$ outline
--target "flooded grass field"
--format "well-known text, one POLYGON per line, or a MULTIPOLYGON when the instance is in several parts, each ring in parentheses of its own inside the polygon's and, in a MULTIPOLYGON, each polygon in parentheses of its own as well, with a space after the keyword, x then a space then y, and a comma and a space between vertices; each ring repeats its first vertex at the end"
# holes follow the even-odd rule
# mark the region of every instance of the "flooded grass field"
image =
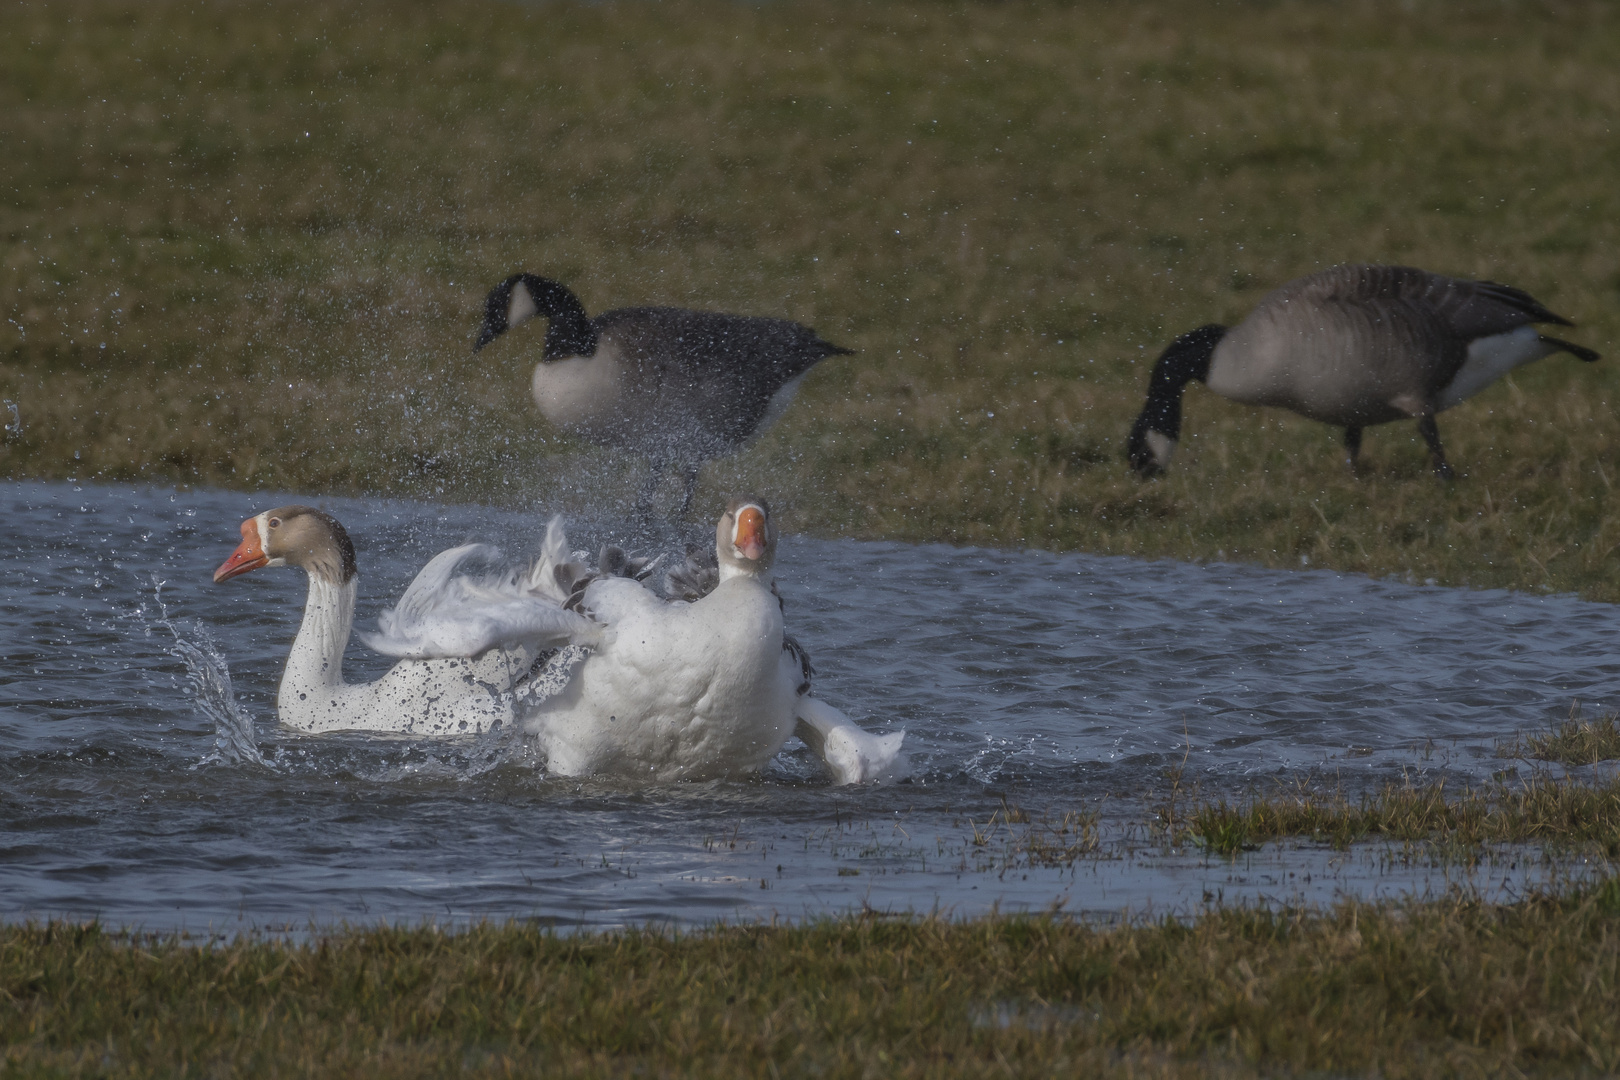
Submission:
MULTIPOLYGON (((234 544, 239 520, 286 497, 109 485, 8 483, 2 499, 14 545, 0 563, 7 669, 0 684, 0 910, 8 920, 70 915, 149 929, 292 929, 349 922, 517 918, 578 927, 796 919, 865 910, 954 915, 1050 910, 1098 917, 1193 912, 1210 903, 1310 903, 1444 893, 1455 885, 1500 900, 1603 868, 1602 845, 1466 845, 1387 837, 1348 848, 1305 835, 1221 855, 1193 827, 1198 806, 1313 790, 1359 800, 1392 785, 1482 788, 1530 773, 1607 783, 1606 765, 1536 765, 1499 756, 1521 733, 1546 731, 1578 700, 1594 708, 1614 699, 1620 668, 1608 647, 1620 615, 1572 597, 1442 589, 1340 574, 927 545, 786 538, 778 569, 790 626, 816 659, 818 693, 873 730, 906 730, 911 778, 885 787, 831 788, 796 741, 755 779, 643 789, 548 777, 530 744, 506 732, 439 742, 278 731, 272 697, 304 597, 301 572, 270 571, 218 588, 209 573, 234 544), (212 650, 227 664, 246 738, 189 681, 177 641, 212 650)), ((547 515, 398 501, 318 500, 348 524, 359 549, 363 627, 436 550, 473 538, 494 540, 516 555, 536 545, 547 515)), ((581 546, 635 534, 613 521, 575 521, 570 532, 581 546)), ((348 678, 374 678, 388 663, 351 643, 348 678)), ((674 533, 639 537, 649 549, 678 542, 674 533)))
MULTIPOLYGON (((23 0, 0 24, 0 506, 9 542, 0 557, 0 1069, 27 1075, 943 1075, 1250 1076, 1613 1075, 1620 1067, 1620 783, 1615 613, 1620 594, 1620 516, 1613 509, 1620 337, 1620 7, 1597 0, 1244 0, 1149 3, 504 3, 23 0), (290 570, 209 583, 247 514, 296 498, 336 512, 359 542, 364 628, 435 551, 476 538, 525 554, 558 508, 579 546, 624 539, 650 554, 711 533, 626 526, 643 463, 567 440, 539 421, 526 388, 543 334, 528 326, 471 353, 489 286, 522 269, 564 280, 590 310, 663 303, 801 320, 854 353, 818 365, 778 427, 700 476, 699 518, 741 489, 769 495, 787 533, 778 563, 789 628, 816 658, 817 693, 875 731, 906 731, 910 778, 881 788, 831 788, 797 742, 746 780, 640 788, 550 778, 532 746, 504 731, 450 741, 298 736, 275 725, 273 696, 305 590, 290 570), (1568 335, 1607 359, 1524 367, 1440 418, 1458 480, 1436 484, 1412 424, 1370 429, 1359 476, 1343 468, 1338 430, 1193 389, 1171 472, 1146 483, 1126 469, 1123 442, 1157 352, 1180 330, 1239 318, 1281 281, 1344 261, 1398 263, 1519 286, 1578 324, 1568 335)), ((352 645, 349 677, 375 677, 387 662, 352 645)))

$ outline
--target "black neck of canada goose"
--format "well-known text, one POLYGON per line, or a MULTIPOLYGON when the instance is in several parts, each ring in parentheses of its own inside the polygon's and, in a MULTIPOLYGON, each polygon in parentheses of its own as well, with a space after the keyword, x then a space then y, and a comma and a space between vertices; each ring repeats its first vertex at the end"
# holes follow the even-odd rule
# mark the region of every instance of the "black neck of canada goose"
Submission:
POLYGON ((1193 380, 1203 381, 1207 378, 1212 357, 1227 328, 1218 324, 1208 324, 1178 336, 1165 350, 1156 361, 1151 377, 1147 400, 1131 431, 1127 445, 1128 458, 1132 467, 1142 475, 1154 475, 1166 467, 1179 435, 1182 398, 1186 384, 1193 380))
POLYGON ((597 333, 587 316, 583 305, 567 287, 555 281, 527 273, 518 273, 506 279, 488 294, 484 321, 474 348, 475 353, 507 331, 537 316, 546 317, 549 323, 543 347, 542 359, 592 356, 596 351, 597 333))
POLYGON ((236 550, 215 572, 214 579, 217 583, 262 567, 290 565, 305 569, 309 575, 339 586, 348 584, 358 574, 354 546, 343 526, 329 514, 312 507, 294 504, 269 510, 244 521, 241 526, 242 541, 236 550))

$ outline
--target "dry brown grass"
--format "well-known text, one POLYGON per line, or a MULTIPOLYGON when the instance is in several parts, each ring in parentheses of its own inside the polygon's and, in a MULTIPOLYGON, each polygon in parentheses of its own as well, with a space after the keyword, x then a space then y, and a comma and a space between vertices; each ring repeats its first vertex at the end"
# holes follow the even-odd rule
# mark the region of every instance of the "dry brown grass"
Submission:
POLYGON ((1605 3, 1183 3, 911 4, 292 5, 38 4, 10 7, 0 50, 0 396, 18 405, 22 426, 0 446, 0 469, 12 475, 100 477, 573 505, 627 498, 637 467, 549 439, 522 392, 540 333, 518 333, 474 359, 468 350, 485 289, 519 266, 570 281, 590 308, 656 301, 794 317, 862 351, 819 368, 784 424, 750 452, 705 472, 704 499, 746 482, 782 496, 794 529, 1320 566, 1483 586, 1550 587, 1613 600, 1620 517, 1610 511, 1620 424, 1610 403, 1620 375, 1620 139, 1620 11, 1605 3), (1239 315, 1277 281, 1351 259, 1402 262, 1516 283, 1584 324, 1574 337, 1614 357, 1591 367, 1557 357, 1516 375, 1441 419, 1461 482, 1437 485, 1410 424, 1373 429, 1362 480, 1344 474, 1332 430, 1190 394, 1183 458, 1160 483, 1127 476, 1120 447, 1155 353, 1178 330, 1239 315))

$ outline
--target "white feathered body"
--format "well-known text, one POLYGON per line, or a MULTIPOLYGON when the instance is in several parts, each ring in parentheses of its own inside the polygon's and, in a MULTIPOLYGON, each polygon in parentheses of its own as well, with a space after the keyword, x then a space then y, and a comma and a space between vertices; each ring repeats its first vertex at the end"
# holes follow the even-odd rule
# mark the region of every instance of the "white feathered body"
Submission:
POLYGON ((524 721, 546 750, 549 770, 566 775, 607 774, 657 781, 705 779, 754 771, 770 760, 794 732, 798 666, 784 653, 781 608, 767 581, 748 574, 724 579, 713 592, 693 603, 664 601, 636 582, 620 578, 597 580, 586 590, 583 607, 610 629, 562 690, 524 721))
POLYGON ((489 648, 474 658, 451 657, 401 661, 379 679, 369 683, 345 683, 341 663, 353 619, 357 579, 340 586, 311 575, 309 594, 300 630, 287 659, 276 702, 281 723, 305 732, 359 731, 428 737, 480 734, 498 724, 509 724, 513 717, 513 688, 531 665, 536 652, 522 645, 509 649, 489 648))
POLYGON ((380 614, 378 632, 359 635, 376 650, 402 660, 374 683, 345 683, 341 665, 354 618, 357 583, 312 572, 306 609, 281 682, 277 706, 282 723, 306 732, 360 731, 421 737, 477 734, 516 721, 542 745, 550 772, 573 776, 595 774, 657 782, 734 776, 758 770, 796 733, 822 758, 837 783, 859 783, 904 773, 903 733, 871 736, 835 708, 805 693, 806 671, 795 653, 785 649, 781 606, 767 571, 723 565, 714 589, 693 602, 665 600, 631 577, 597 577, 574 596, 577 564, 571 563, 560 521, 552 521, 540 555, 527 570, 468 576, 460 571, 469 560, 499 555, 475 544, 443 552, 422 569, 395 607, 380 614), (549 650, 561 650, 539 678, 530 678, 534 660, 549 650))

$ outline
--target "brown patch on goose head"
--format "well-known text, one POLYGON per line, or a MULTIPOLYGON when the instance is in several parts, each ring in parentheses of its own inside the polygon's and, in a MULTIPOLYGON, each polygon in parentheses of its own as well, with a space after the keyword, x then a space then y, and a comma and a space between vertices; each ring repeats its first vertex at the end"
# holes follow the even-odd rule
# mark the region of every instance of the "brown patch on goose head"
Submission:
POLYGON ((302 567, 309 573, 335 584, 344 584, 353 579, 357 571, 353 544, 342 525, 329 514, 309 506, 289 505, 259 514, 242 523, 243 542, 215 573, 215 581, 220 582, 261 567, 287 565, 302 567))

